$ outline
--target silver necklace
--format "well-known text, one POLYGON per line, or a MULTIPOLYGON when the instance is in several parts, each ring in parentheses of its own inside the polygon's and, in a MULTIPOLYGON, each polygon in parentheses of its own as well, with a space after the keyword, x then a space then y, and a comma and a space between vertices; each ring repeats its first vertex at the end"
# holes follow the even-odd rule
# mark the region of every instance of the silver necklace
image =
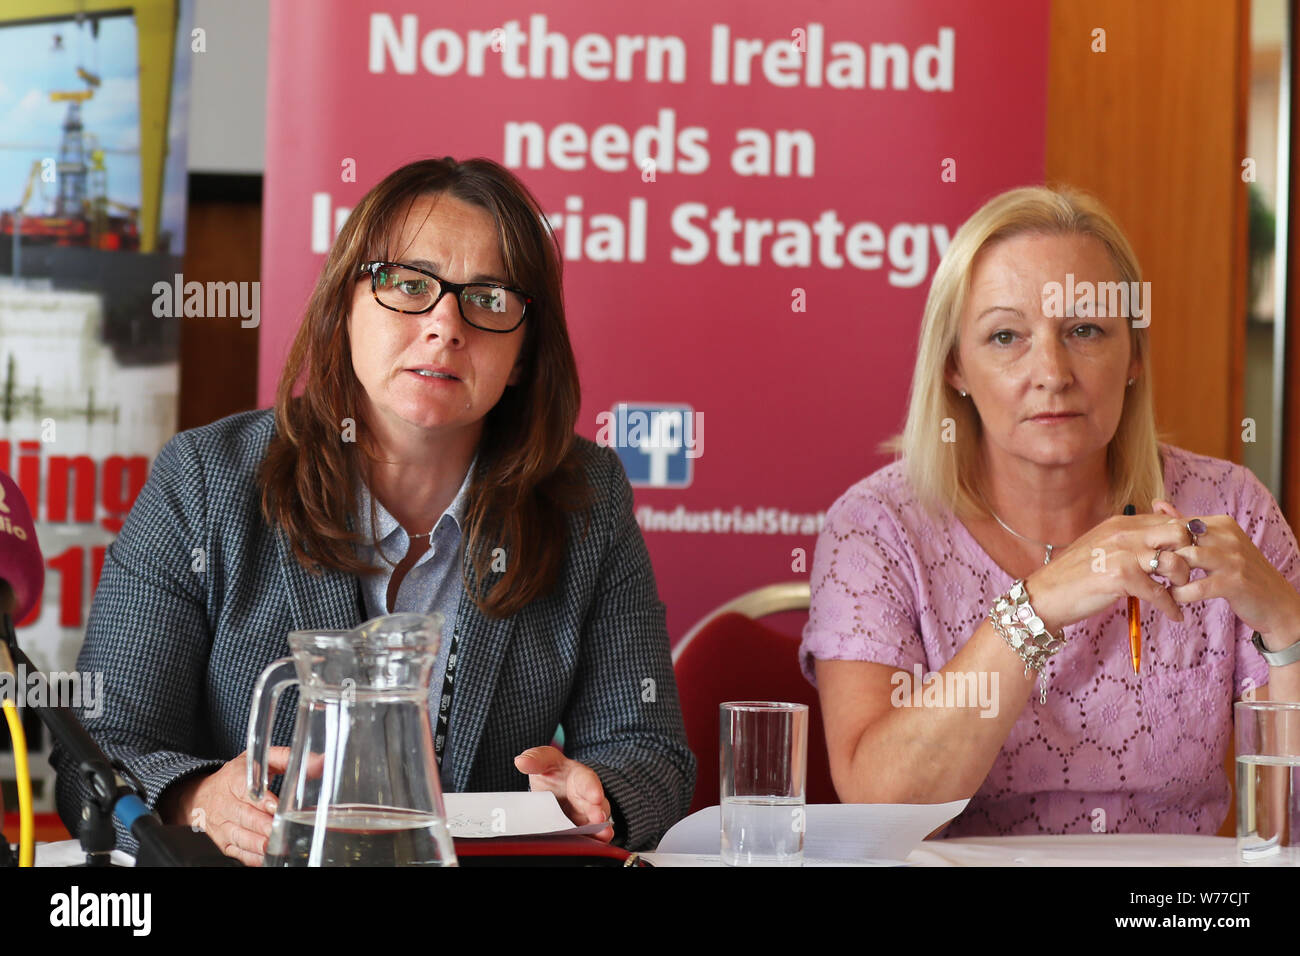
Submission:
POLYGON ((1046 548, 1044 561, 1044 565, 1050 562, 1054 546, 1050 544, 1033 540, 1022 535, 1012 529, 994 512, 990 508, 990 512, 1003 529, 1015 536, 1032 544, 1046 548))

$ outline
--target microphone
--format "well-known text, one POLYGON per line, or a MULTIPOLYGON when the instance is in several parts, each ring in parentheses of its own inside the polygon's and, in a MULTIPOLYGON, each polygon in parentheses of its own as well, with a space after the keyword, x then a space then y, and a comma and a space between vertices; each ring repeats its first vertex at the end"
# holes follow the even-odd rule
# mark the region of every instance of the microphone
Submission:
MULTIPOLYGON (((7 473, 0 471, 0 673, 16 682, 15 654, 20 654, 12 635, 11 618, 22 620, 39 600, 44 584, 45 568, 29 506, 23 494, 7 473)), ((17 857, 10 853, 8 841, 0 832, 0 866, 17 865, 17 857)), ((0 814, 4 811, 3 801, 0 797, 0 814)))
MULTIPOLYGON (((47 680, 18 646, 11 622, 25 618, 39 601, 44 585, 45 567, 28 501, 9 475, 0 470, 0 669, 16 675, 18 666, 24 668, 41 689, 40 698, 48 702, 38 708, 40 718, 60 744, 76 762, 76 772, 91 792, 85 804, 79 836, 89 865, 106 866, 116 839, 111 820, 115 816, 138 841, 137 866, 243 866, 239 861, 224 855, 207 834, 182 825, 166 825, 140 798, 143 788, 110 761, 70 709, 56 704, 47 680)), ((0 834, 0 847, 7 851, 8 843, 0 834)), ((0 851, 0 866, 5 866, 4 852, 0 851)))
POLYGON ((45 567, 29 505, 20 489, 6 472, 0 471, 0 613, 9 613, 14 620, 23 620, 39 600, 44 586, 45 567))

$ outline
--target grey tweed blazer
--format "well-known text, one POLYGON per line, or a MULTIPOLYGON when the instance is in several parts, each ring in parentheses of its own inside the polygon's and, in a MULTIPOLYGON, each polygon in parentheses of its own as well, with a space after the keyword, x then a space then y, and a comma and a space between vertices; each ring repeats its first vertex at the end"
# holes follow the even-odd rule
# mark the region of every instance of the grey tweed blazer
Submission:
MULTIPOLYGON (((292 630, 354 628, 364 614, 357 577, 326 570, 317 578, 297 563, 282 532, 267 525, 260 514, 257 472, 275 428, 272 411, 260 409, 179 434, 163 448, 120 534, 107 552, 78 663, 79 670, 105 674, 101 715, 82 719, 99 745, 138 776, 153 807, 168 786, 198 772, 212 772, 245 749, 252 685, 267 663, 290 654, 286 637, 292 630)), ((620 822, 615 841, 633 850, 653 847, 669 826, 688 812, 697 764, 686 743, 664 618, 644 540, 633 517, 630 487, 615 451, 578 438, 595 503, 585 538, 580 517, 570 519, 566 561, 554 592, 507 619, 487 619, 468 598, 459 607, 460 655, 441 776, 447 792, 528 790, 528 778, 515 769, 512 758, 529 747, 548 744, 558 723, 565 728, 567 755, 595 769, 620 822)), ((59 815, 75 835, 86 792, 67 754, 54 749, 59 815)), ((292 687, 281 696, 271 743, 290 744, 298 699, 292 687)), ((132 851, 136 841, 118 826, 119 848, 132 851)))

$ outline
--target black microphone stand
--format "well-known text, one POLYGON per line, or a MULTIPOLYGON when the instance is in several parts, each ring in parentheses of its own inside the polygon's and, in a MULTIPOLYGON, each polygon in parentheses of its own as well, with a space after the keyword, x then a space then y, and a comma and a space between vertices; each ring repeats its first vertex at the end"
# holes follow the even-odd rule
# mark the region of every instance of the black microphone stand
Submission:
MULTIPOLYGON (((91 867, 112 866, 111 853, 116 844, 116 831, 112 821, 124 798, 144 800, 145 788, 124 766, 106 756, 69 708, 54 705, 46 676, 35 667, 18 645, 10 614, 0 615, 0 641, 7 647, 16 667, 25 666, 27 672, 44 685, 46 706, 38 708, 40 718, 60 744, 77 761, 77 774, 91 791, 82 808, 78 836, 86 858, 82 866, 91 867)), ((164 825, 156 813, 148 812, 135 817, 129 830, 139 840, 136 866, 243 866, 240 862, 223 854, 206 834, 187 826, 164 825)), ((5 856, 11 855, 7 841, 0 837, 5 856)))

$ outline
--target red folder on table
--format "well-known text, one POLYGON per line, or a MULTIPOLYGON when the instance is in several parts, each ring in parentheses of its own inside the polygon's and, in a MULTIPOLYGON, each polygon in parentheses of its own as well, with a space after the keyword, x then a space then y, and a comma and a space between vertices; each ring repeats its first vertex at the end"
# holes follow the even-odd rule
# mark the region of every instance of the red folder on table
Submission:
POLYGON ((455 850, 461 866, 651 866, 637 854, 603 842, 588 835, 535 835, 454 839, 455 850))

